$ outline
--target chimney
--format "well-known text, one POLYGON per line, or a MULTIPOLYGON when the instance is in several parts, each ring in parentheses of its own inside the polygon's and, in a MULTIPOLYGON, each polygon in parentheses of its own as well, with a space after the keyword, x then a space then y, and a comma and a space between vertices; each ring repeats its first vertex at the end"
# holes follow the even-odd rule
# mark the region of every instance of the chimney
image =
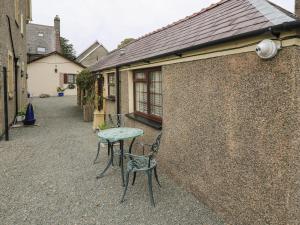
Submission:
POLYGON ((295 14, 299 19, 300 17, 300 0, 295 0, 295 14))
POLYGON ((57 52, 61 52, 60 36, 60 19, 58 15, 56 15, 54 19, 54 23, 55 35, 55 49, 57 52))

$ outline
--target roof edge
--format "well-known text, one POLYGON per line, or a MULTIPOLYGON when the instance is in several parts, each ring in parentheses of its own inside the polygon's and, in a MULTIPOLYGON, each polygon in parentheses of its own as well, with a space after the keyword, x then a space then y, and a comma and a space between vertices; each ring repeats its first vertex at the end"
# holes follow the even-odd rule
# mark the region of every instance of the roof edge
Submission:
POLYGON ((190 51, 205 47, 209 47, 210 46, 227 42, 236 40, 241 38, 250 37, 263 34, 269 32, 274 32, 280 30, 286 30, 290 29, 299 28, 300 26, 300 20, 296 20, 291 22, 287 22, 277 25, 261 29, 241 34, 221 39, 209 42, 178 50, 158 55, 153 57, 141 59, 140 60, 132 61, 108 67, 106 67, 99 69, 91 70, 91 72, 96 72, 109 69, 122 67, 123 66, 128 66, 128 65, 144 61, 148 61, 159 58, 168 56, 170 55, 179 54, 190 51))
POLYGON ((78 62, 74 60, 72 60, 68 58, 62 54, 56 51, 52 52, 48 54, 43 55, 40 57, 32 60, 27 63, 30 64, 34 62, 38 61, 44 58, 46 58, 55 54, 56 54, 73 63, 76 64, 81 67, 86 68, 87 68, 87 67, 78 62))

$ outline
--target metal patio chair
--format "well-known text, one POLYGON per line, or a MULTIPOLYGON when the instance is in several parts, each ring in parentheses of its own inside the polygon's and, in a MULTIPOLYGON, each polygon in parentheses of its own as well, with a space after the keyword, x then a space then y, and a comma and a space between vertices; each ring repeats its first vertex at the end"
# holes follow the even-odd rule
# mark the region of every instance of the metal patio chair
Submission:
POLYGON ((127 154, 130 158, 128 162, 127 167, 125 186, 121 201, 121 203, 125 201, 124 200, 128 187, 130 173, 133 173, 133 178, 132 185, 134 185, 136 177, 137 172, 144 172, 147 174, 148 180, 148 189, 152 206, 155 206, 152 187, 152 179, 153 171, 156 180, 160 188, 161 186, 158 178, 157 169, 157 163, 155 159, 155 157, 158 152, 160 145, 162 135, 161 131, 156 138, 154 143, 150 145, 146 144, 140 144, 143 148, 143 153, 144 151, 146 146, 149 147, 149 154, 147 155, 141 155, 127 154))
MULTIPOLYGON (((125 114, 108 114, 106 117, 105 121, 107 128, 113 128, 124 127, 125 125, 125 114)), ((97 152, 96 156, 94 160, 94 164, 96 164, 99 157, 101 145, 103 145, 107 146, 108 144, 106 140, 99 138, 99 140, 98 145, 97 152)), ((115 146, 119 145, 118 141, 117 143, 114 143, 113 146, 115 146)), ((108 155, 110 155, 110 149, 108 149, 108 155)))

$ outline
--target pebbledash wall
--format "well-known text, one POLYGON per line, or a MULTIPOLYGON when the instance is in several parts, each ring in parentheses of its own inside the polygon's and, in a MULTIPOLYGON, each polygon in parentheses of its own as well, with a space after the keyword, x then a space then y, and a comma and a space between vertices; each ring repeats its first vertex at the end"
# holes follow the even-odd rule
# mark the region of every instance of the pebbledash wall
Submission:
POLYGON ((300 55, 300 47, 289 47, 283 49, 276 58, 269 60, 262 60, 254 53, 248 53, 164 66, 162 67, 164 91, 163 107, 164 111, 163 134, 164 136, 159 158, 163 168, 174 178, 203 201, 228 222, 234 224, 300 224, 300 154, 299 150, 300 144, 300 87, 300 73, 299 69, 300 55))
MULTIPOLYGON (((163 88, 163 139, 158 157, 159 169, 165 172, 211 208, 229 224, 300 224, 300 151, 300 85, 300 46, 290 46, 282 49, 275 58, 268 60, 261 60, 254 51, 162 66, 163 88)), ((121 108, 122 114, 132 112, 132 93, 131 83, 132 71, 121 71, 121 108)), ((126 126, 142 128, 145 132, 144 141, 151 143, 158 131, 148 126, 127 118, 126 126)), ((106 109, 110 113, 115 112, 115 104, 109 102, 106 109)))
MULTIPOLYGON (((10 21, 14 47, 16 56, 19 58, 18 75, 18 105, 20 111, 26 106, 27 102, 27 85, 26 76, 27 66, 26 35, 26 24, 27 20, 30 20, 31 15, 31 1, 27 0, 19 0, 19 6, 20 18, 19 22, 16 22, 15 17, 15 12, 14 1, 8 0, 0 0, 0 68, 0 137, 4 131, 4 113, 3 78, 2 67, 8 68, 8 54, 13 55, 13 51, 9 33, 9 27, 7 19, 7 15, 10 19, 10 21)), ((8 109, 9 123, 13 122, 16 112, 16 106, 15 85, 13 85, 13 93, 8 100, 8 109)), ((15 79, 13 73, 13 81, 15 79)))

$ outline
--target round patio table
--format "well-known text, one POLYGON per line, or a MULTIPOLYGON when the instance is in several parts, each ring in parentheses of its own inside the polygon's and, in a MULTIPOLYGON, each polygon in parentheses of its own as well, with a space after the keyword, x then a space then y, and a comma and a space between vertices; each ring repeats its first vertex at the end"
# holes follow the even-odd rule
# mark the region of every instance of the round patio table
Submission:
POLYGON ((124 141, 127 140, 132 140, 129 149, 129 153, 131 153, 131 150, 134 142, 136 138, 143 135, 144 133, 143 129, 124 127, 120 127, 118 128, 113 128, 102 131, 98 133, 98 136, 108 142, 108 150, 110 150, 110 154, 111 156, 109 160, 105 169, 97 176, 97 180, 98 179, 103 177, 105 173, 113 163, 114 152, 113 145, 117 142, 121 143, 120 144, 120 157, 122 184, 124 187, 124 168, 123 164, 124 154, 124 141))

